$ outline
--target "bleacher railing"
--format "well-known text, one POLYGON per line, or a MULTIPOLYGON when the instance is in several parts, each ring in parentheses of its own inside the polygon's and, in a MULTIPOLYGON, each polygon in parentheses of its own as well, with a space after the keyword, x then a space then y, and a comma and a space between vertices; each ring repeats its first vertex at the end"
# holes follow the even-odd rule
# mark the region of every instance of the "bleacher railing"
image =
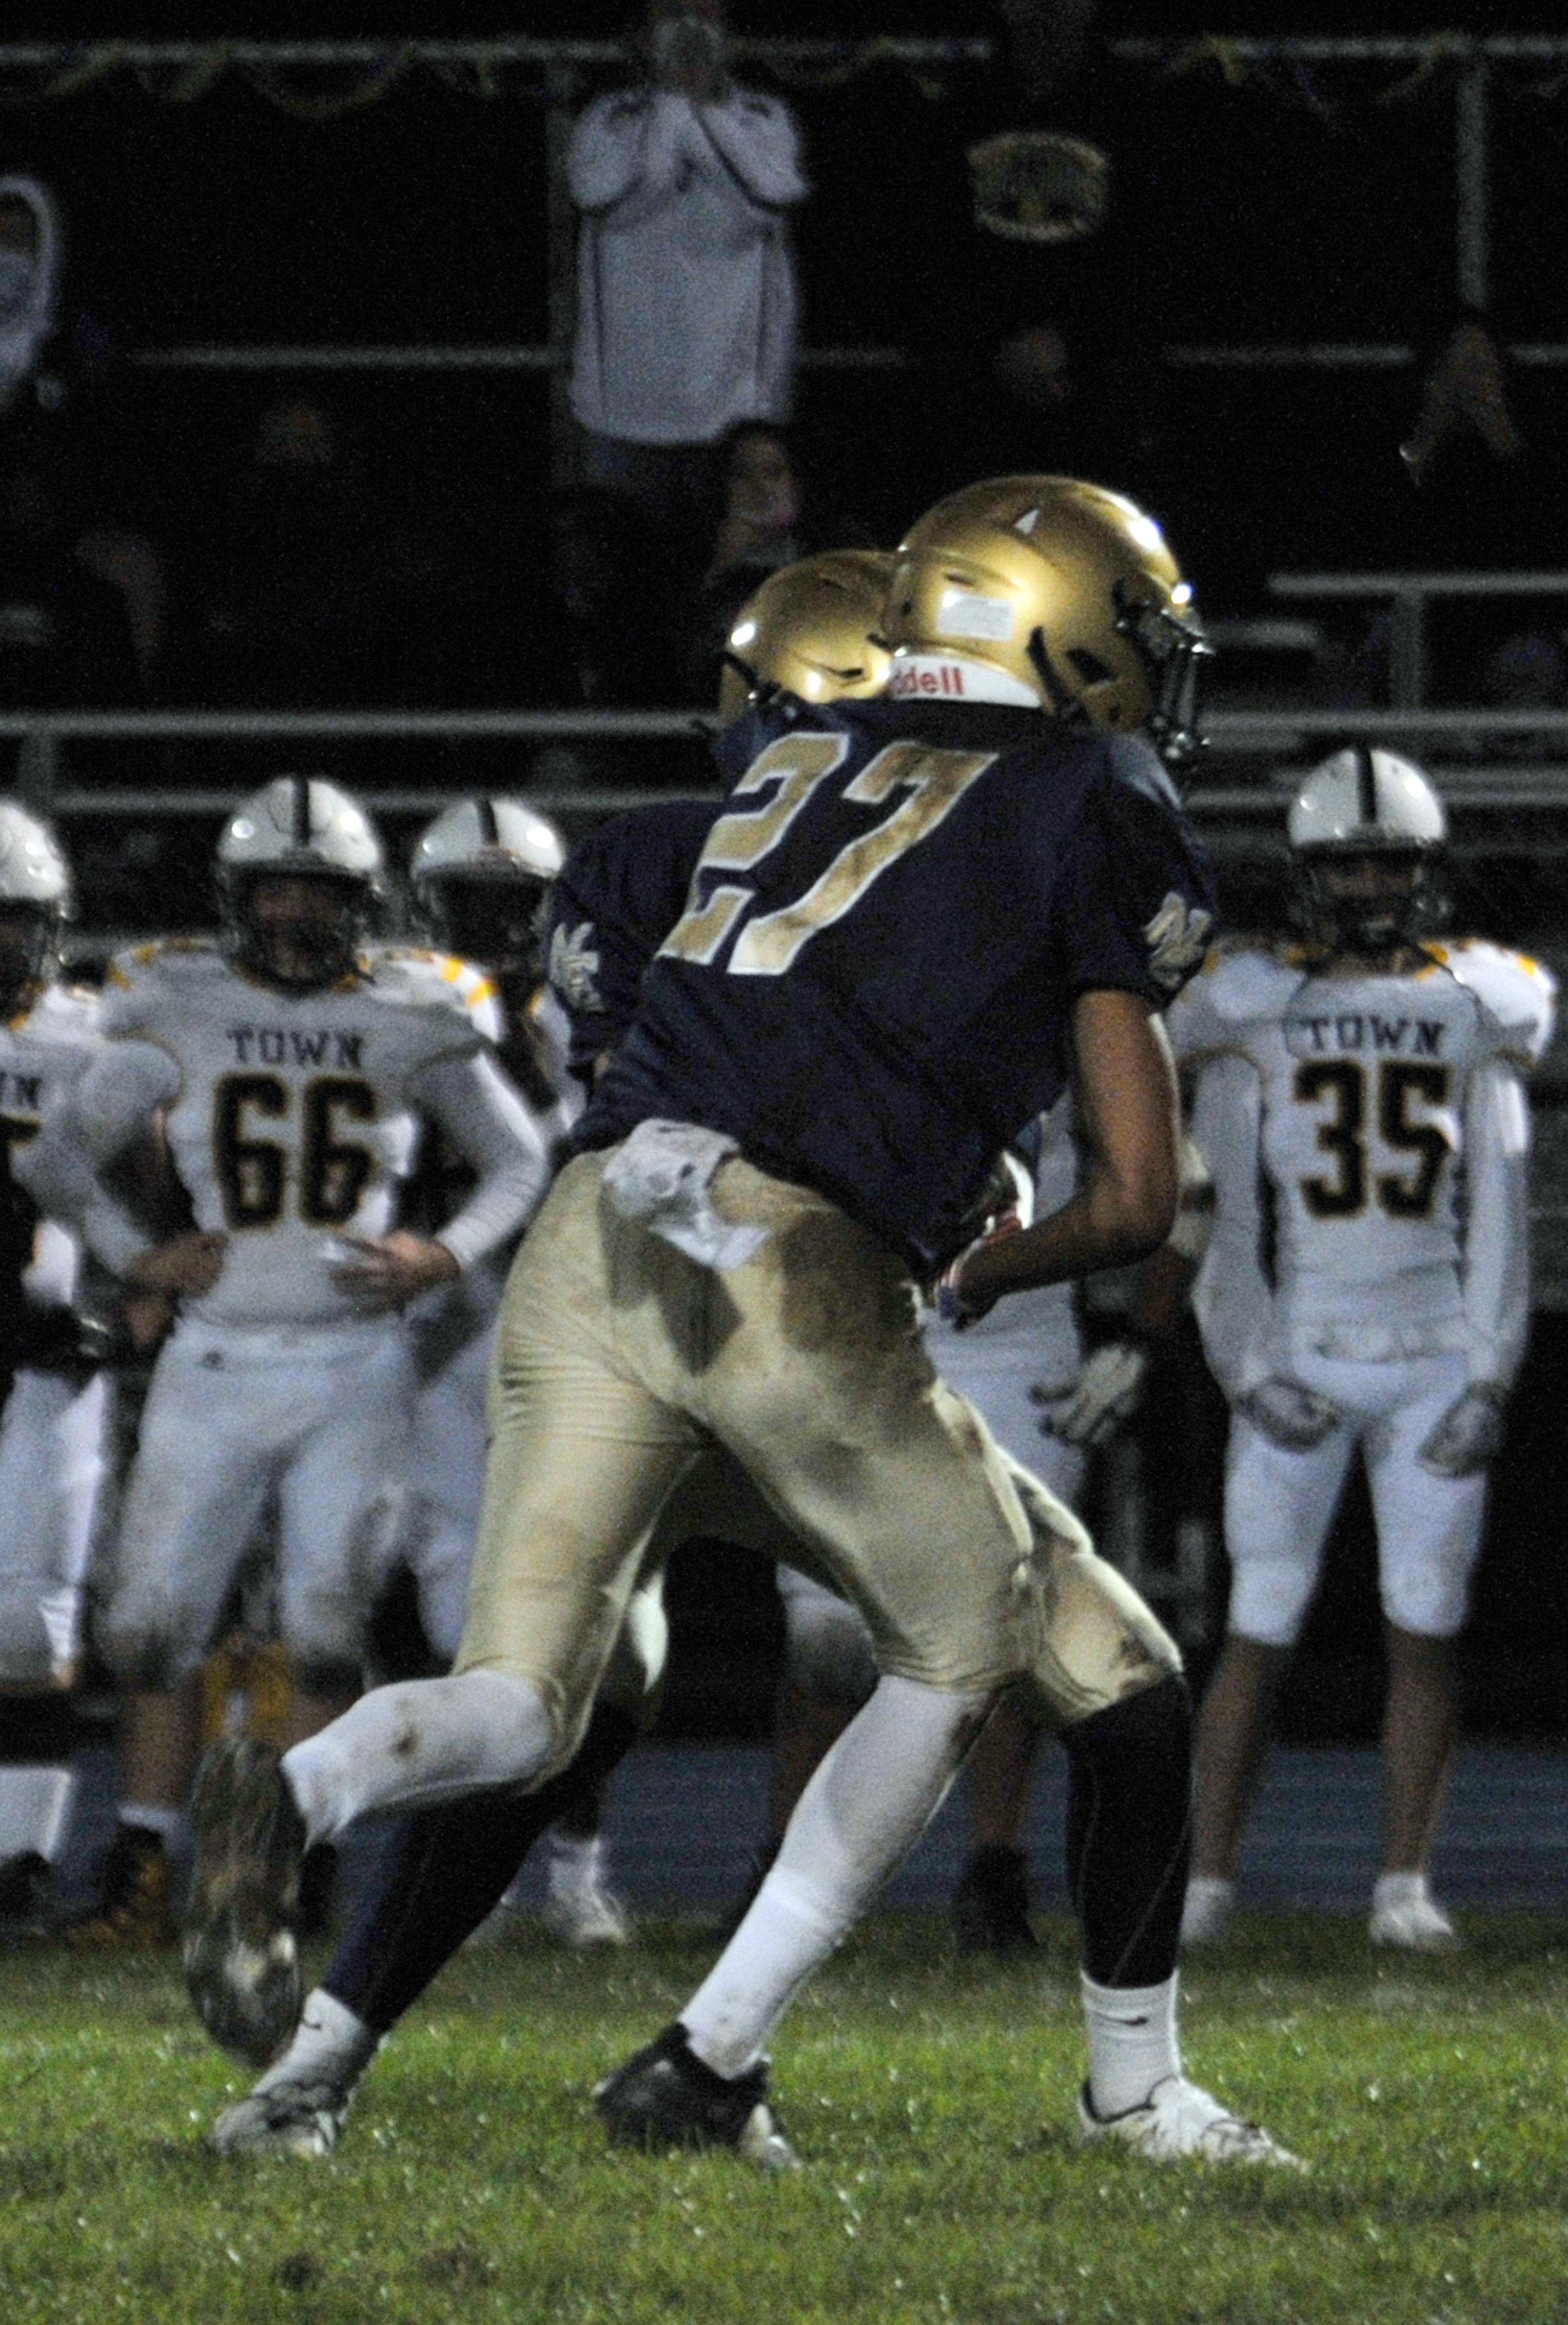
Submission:
MULTIPOLYGON (((72 784, 69 749, 71 743, 272 743, 282 746, 348 741, 547 743, 572 740, 626 743, 699 740, 715 729, 714 718, 691 709, 594 710, 575 709, 547 710, 20 710, 0 711, 0 737, 20 743, 18 785, 42 811, 64 818, 117 815, 201 816, 227 811, 237 786, 72 784)), ((1350 735, 1413 750, 1466 809, 1509 814, 1537 808, 1548 828, 1520 830, 1520 846, 1568 849, 1568 711, 1490 709, 1301 709, 1219 710, 1206 721, 1209 746, 1201 778, 1185 795, 1199 823, 1266 822, 1281 813, 1303 756, 1350 735), (1513 760, 1507 753, 1527 745, 1554 755, 1513 760)), ((599 814, 679 792, 700 796, 701 785, 524 785, 521 768, 515 783, 543 813, 599 814)), ((429 785, 360 789, 367 806, 390 812, 436 812, 462 789, 451 779, 429 785)))

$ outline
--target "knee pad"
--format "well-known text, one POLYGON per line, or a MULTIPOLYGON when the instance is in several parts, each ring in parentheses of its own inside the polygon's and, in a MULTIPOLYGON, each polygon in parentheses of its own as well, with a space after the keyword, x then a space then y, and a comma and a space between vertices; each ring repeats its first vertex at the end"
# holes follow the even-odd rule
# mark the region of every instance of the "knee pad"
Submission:
POLYGON ((1424 1557, 1385 1557, 1380 1561, 1379 1596, 1384 1616, 1395 1627, 1435 1639, 1452 1639, 1464 1626, 1480 1542, 1465 1541, 1456 1544, 1433 1543, 1424 1557))

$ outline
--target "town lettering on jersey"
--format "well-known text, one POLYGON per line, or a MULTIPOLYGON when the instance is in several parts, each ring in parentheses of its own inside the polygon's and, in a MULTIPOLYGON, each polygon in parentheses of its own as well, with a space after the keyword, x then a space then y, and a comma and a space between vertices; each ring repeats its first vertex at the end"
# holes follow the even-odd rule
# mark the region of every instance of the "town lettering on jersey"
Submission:
POLYGON ((241 1066, 287 1066, 363 1071, 364 1032, 339 1029, 273 1028, 247 1025, 229 1027, 226 1033, 236 1063, 241 1066))
POLYGON ((1375 1011, 1351 1011, 1314 1015, 1292 1015, 1287 1022, 1287 1042, 1293 1054, 1400 1054, 1415 1057, 1433 1057, 1440 1054, 1444 1027, 1442 1022, 1386 1017, 1375 1011))
POLYGON ((0 1068, 0 1111, 35 1116, 42 1111, 43 1100, 43 1081, 41 1073, 21 1073, 12 1069, 0 1068))

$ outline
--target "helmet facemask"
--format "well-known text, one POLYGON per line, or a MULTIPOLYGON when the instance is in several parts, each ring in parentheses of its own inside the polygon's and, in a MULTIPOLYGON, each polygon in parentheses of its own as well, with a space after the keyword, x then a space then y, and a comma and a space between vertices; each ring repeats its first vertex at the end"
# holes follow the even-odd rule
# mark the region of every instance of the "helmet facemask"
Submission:
POLYGON ((416 903, 422 920, 441 948, 509 983, 537 983, 541 967, 542 917, 549 883, 514 870, 487 872, 453 868, 427 873, 417 882, 416 903))
POLYGON ((1287 812, 1286 833, 1294 868, 1294 915, 1310 940, 1335 951, 1378 959, 1414 944, 1442 924, 1447 908, 1441 871, 1446 858, 1447 821, 1440 799, 1415 763, 1378 746, 1355 742, 1333 752, 1309 773, 1287 812))
POLYGON ((1118 583, 1114 593, 1118 608, 1117 630, 1129 640, 1148 680, 1153 703, 1143 730, 1167 769, 1176 777, 1190 773, 1206 745, 1201 727, 1200 702, 1204 666, 1214 652, 1193 606, 1183 619, 1166 607, 1136 601, 1124 582, 1118 583))
POLYGON ((369 883, 350 874, 265 866, 221 868, 220 884, 228 956, 237 965, 286 993, 321 990, 357 972, 359 949, 369 929, 374 901, 369 883))
POLYGON ((60 906, 30 899, 0 898, 0 1019, 9 1019, 24 1007, 48 981, 58 958, 62 915, 60 906))
POLYGON ((1308 940, 1334 952, 1379 959, 1419 942, 1443 924, 1447 902, 1440 876, 1441 854, 1433 848, 1406 846, 1374 848, 1350 846, 1297 851, 1295 911, 1308 940))

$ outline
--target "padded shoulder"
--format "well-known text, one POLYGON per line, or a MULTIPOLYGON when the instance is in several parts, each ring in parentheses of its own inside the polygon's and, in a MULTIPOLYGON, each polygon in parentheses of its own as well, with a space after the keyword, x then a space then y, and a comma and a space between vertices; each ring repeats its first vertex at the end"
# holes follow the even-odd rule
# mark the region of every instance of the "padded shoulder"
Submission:
MULTIPOLYGON (((398 945, 377 948, 368 958, 369 987, 377 1000, 430 1015, 447 1035, 457 1029, 492 1042, 499 1042, 503 1030, 499 1001, 493 984, 479 968, 453 956, 423 947, 398 945)), ((449 1038, 441 1046, 453 1046, 449 1038)))
POLYGON ((1166 1023, 1177 1056, 1185 1062, 1233 1044, 1244 1025, 1261 1017, 1277 1016, 1288 996, 1302 983, 1303 966, 1286 947, 1261 939, 1232 936, 1212 946, 1201 969, 1171 1006, 1166 1023))
POLYGON ((1551 971, 1531 957, 1484 939, 1459 939, 1428 948, 1436 959, 1477 998, 1499 1028, 1498 1049, 1525 1066, 1536 1064, 1550 1042, 1554 1024, 1557 983, 1551 971))
POLYGON ((196 939, 167 939, 139 945, 115 955, 107 972, 101 1006, 101 1028, 106 1033, 121 1036, 149 1029, 167 1012, 177 1016, 190 1008, 194 997, 229 979, 231 973, 221 951, 214 941, 196 939))
POLYGON ((24 1022, 27 1032, 36 1037, 69 1043, 89 1043, 97 1038, 101 1006, 98 994, 89 987, 56 983, 46 986, 30 1010, 24 1022))

